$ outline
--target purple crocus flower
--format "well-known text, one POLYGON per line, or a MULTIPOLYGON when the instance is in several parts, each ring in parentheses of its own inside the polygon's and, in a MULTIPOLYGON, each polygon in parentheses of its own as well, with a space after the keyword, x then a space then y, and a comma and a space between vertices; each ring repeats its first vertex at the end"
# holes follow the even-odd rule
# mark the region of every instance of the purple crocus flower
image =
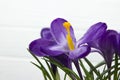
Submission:
MULTIPOLYGON (((118 48, 117 43, 118 33, 116 31, 112 30, 107 30, 103 35, 98 41, 97 43, 98 43, 96 46, 96 48, 100 50, 99 53, 103 56, 108 68, 108 70, 111 66, 112 60, 114 53, 116 53, 118 48)), ((108 75, 110 72, 112 71, 108 71, 108 75)), ((110 80, 111 80, 110 76, 109 79, 110 80)))
POLYGON ((90 44, 95 41, 99 39, 99 37, 100 39, 102 35, 106 32, 107 26, 106 24, 102 22, 99 22, 95 24, 90 27, 80 40, 79 39, 80 44, 85 43, 90 43, 90 44))
POLYGON ((105 34, 99 39, 97 48, 101 51, 101 54, 104 58, 107 64, 108 68, 112 67, 111 66, 113 55, 115 53, 115 49, 117 49, 117 35, 118 35, 116 31, 112 30, 107 30, 105 34))
POLYGON ((90 50, 89 46, 83 45, 79 46, 75 44, 77 44, 74 34, 73 29, 70 24, 70 23, 65 20, 61 18, 59 18, 55 19, 51 24, 51 28, 50 29, 48 28, 43 29, 41 32, 41 34, 42 38, 37 39, 31 42, 29 46, 30 51, 31 51, 35 54, 39 56, 58 56, 64 54, 65 54, 72 60, 73 60, 84 57, 87 55, 88 55, 88 54, 90 50))
POLYGON ((118 52, 119 58, 120 56, 120 34, 119 32, 119 36, 118 40, 119 38, 118 49, 119 51, 118 52))
MULTIPOLYGON (((56 44, 56 43, 52 36, 49 28, 43 28, 40 33, 41 36, 42 37, 31 42, 29 46, 29 50, 34 54, 40 57, 46 56, 54 59, 62 64, 66 67, 70 69, 72 69, 71 62, 72 62, 68 57, 67 55, 63 54, 57 55, 59 56, 55 55, 57 56, 52 56, 50 51, 49 53, 45 52, 45 51, 43 47, 48 47, 48 45, 52 46, 52 45, 56 44)), ((51 63, 49 64, 51 64, 51 68, 54 74, 55 76, 57 71, 57 66, 51 63)))
POLYGON ((120 33, 118 33, 117 40, 117 48, 115 48, 116 50, 116 52, 120 58, 120 33))
POLYGON ((64 19, 60 18, 58 18, 53 21, 52 20, 51 27, 49 28, 44 28, 41 32, 41 38, 35 40, 30 43, 29 48, 32 53, 36 55, 41 57, 42 56, 48 56, 54 58, 60 62, 67 67, 71 69, 71 61, 75 62, 75 64, 77 67, 78 72, 81 78, 82 79, 79 67, 77 61, 80 58, 82 58, 88 55, 90 51, 90 47, 88 45, 82 44, 78 44, 80 43, 76 41, 76 38, 75 38, 73 29, 70 23, 64 19))
POLYGON ((31 42, 29 46, 29 50, 34 54, 40 57, 47 56, 55 59, 61 63, 65 66, 71 69, 71 61, 68 57, 67 55, 61 54, 58 55, 57 52, 58 51, 52 52, 55 54, 53 56, 51 51, 49 52, 50 51, 46 51, 49 46, 53 46, 57 44, 56 43, 54 39, 53 40, 53 36, 52 36, 49 28, 43 28, 41 31, 40 36, 41 34, 41 38, 35 40, 31 42), (55 53, 55 52, 56 52, 56 56, 55 53))
POLYGON ((100 22, 98 23, 93 25, 86 33, 83 37, 81 41, 83 41, 80 43, 85 42, 87 42, 89 46, 90 46, 96 49, 97 50, 92 51, 95 52, 99 52, 104 58, 107 64, 108 68, 112 67, 111 66, 112 59, 113 55, 114 54, 116 50, 114 49, 117 49, 117 37, 118 33, 116 31, 112 30, 105 30, 107 29, 107 25, 104 23, 100 22), (90 36, 87 35, 88 33, 89 35, 90 36), (95 26, 96 25, 98 26, 95 26))

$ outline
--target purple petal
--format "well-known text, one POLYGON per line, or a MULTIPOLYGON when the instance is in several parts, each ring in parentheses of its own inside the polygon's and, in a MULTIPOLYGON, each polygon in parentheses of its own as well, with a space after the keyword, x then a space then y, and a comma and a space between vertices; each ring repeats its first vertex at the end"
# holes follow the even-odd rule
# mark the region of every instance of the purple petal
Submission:
POLYGON ((86 45, 82 46, 80 46, 80 47, 70 52, 69 57, 70 59, 75 60, 77 59, 86 57, 90 52, 90 47, 86 45))
POLYGON ((117 42, 115 46, 115 53, 119 55, 120 57, 120 33, 118 33, 116 41, 117 42))
POLYGON ((53 57, 55 59, 66 67, 70 69, 72 69, 72 65, 71 67, 72 62, 69 57, 65 54, 61 54, 61 55, 53 57))
POLYGON ((116 31, 112 30, 108 30, 101 38, 99 41, 98 46, 99 46, 98 49, 101 50, 102 53, 101 54, 104 58, 109 68, 111 65, 113 55, 115 52, 115 48, 117 48, 117 44, 116 40, 117 42, 116 38, 117 40, 117 35, 118 35, 116 31))
POLYGON ((34 54, 41 57, 41 56, 45 56, 47 55, 40 50, 41 43, 41 39, 38 39, 33 41, 29 44, 29 50, 34 54))
POLYGON ((99 39, 99 44, 98 42, 99 47, 101 50, 113 52, 115 47, 117 48, 117 39, 118 33, 116 31, 112 30, 107 30, 105 34, 99 39))
MULTIPOLYGON (((64 22, 68 22, 67 21, 61 18, 58 18, 54 20, 51 24, 51 31, 55 39, 58 44, 67 45, 66 37, 67 33, 66 30, 63 25, 64 22)), ((72 25, 70 28, 71 36, 75 44, 76 40, 74 36, 74 33, 72 27, 72 25)))
POLYGON ((98 23, 97 23, 91 26, 81 39, 79 40, 79 44, 86 43, 90 43, 90 42, 95 40, 99 38, 99 36, 100 38, 102 34, 103 36, 103 32, 104 34, 107 28, 107 25, 104 23, 100 22, 98 23))
POLYGON ((62 47, 64 46, 56 45, 52 45, 54 46, 45 47, 41 47, 41 49, 42 51, 50 56, 57 56, 61 54, 63 54, 67 52, 69 52, 62 47))
POLYGON ((53 40, 53 38, 50 31, 50 28, 43 28, 41 31, 41 37, 45 39, 52 40, 53 40))
POLYGON ((51 49, 50 48, 57 45, 54 41, 49 41, 45 39, 36 39, 38 40, 34 40, 34 41, 30 43, 29 48, 32 53, 38 56, 47 56, 45 55, 52 56, 56 56, 64 53, 63 52, 63 51, 59 49, 59 50, 53 48, 53 50, 51 49))
POLYGON ((118 44, 118 54, 120 58, 120 34, 119 32, 118 44))

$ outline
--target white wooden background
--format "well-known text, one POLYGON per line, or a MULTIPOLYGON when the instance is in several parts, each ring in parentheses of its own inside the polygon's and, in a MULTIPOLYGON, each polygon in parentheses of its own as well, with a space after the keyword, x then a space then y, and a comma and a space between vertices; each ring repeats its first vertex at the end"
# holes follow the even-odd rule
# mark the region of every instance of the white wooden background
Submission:
MULTIPOLYGON (((33 40, 39 37, 39 34, 42 27, 49 27, 52 20, 58 17, 64 18, 71 22, 71 23, 74 28, 77 39, 84 34, 87 29, 93 24, 100 21, 105 22, 106 22, 109 28, 114 29, 120 31, 120 1, 118 0, 0 0, 0 80, 43 80, 41 72, 29 62, 34 60, 33 59, 29 53, 27 52, 26 48, 28 48, 28 44, 33 40)), ((97 54, 90 54, 89 57, 92 61, 96 62, 102 60, 102 57, 97 54)))

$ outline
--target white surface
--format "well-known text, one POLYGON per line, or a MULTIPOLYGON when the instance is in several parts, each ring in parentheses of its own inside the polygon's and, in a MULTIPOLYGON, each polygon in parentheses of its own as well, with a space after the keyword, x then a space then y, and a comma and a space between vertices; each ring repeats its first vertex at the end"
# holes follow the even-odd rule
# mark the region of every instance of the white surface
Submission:
MULTIPOLYGON (((39 38, 39 34, 42 27, 49 27, 52 20, 58 17, 61 17, 67 19, 71 23, 75 30, 75 32, 77 39, 93 24, 100 21, 105 22, 108 24, 109 28, 115 29, 119 31, 120 31, 120 1, 118 0, 0 0, 0 64, 0 80, 41 80, 41 76, 42 76, 39 70, 32 65, 30 63, 32 56, 27 52, 26 48, 28 48, 28 44, 33 40, 37 38, 39 38)), ((100 57, 100 61, 102 59, 101 57, 96 54, 95 55, 91 54, 90 59, 95 62, 99 61, 99 57, 100 57)))
POLYGON ((33 61, 32 60, 23 58, 22 59, 20 58, 16 58, 4 57, 0 57, 0 69, 1 67, 0 72, 0 80, 43 80, 43 77, 41 77, 41 72, 38 70, 40 69, 38 69, 29 62, 29 61, 33 61))

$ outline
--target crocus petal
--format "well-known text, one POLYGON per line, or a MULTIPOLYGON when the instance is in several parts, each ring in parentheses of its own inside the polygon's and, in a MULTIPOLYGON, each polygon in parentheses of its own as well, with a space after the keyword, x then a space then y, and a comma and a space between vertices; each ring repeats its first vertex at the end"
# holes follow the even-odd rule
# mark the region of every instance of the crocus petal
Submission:
POLYGON ((45 39, 52 40, 53 40, 53 38, 50 31, 50 28, 43 28, 41 31, 41 37, 45 39))
POLYGON ((56 46, 56 43, 54 41, 50 41, 45 39, 36 39, 38 40, 34 40, 34 41, 30 43, 29 48, 32 53, 38 56, 47 56, 45 55, 52 56, 56 56, 60 54, 63 54, 63 51, 59 50, 50 50, 51 47, 56 46))
POLYGON ((59 51, 59 50, 64 52, 68 52, 69 50, 64 48, 63 46, 59 45, 55 45, 48 48, 50 50, 59 51))
POLYGON ((50 56, 57 56, 61 54, 64 54, 65 52, 69 52, 62 47, 64 46, 56 45, 52 45, 54 46, 45 47, 41 47, 41 49, 42 51, 50 56))
POLYGON ((41 40, 39 39, 32 41, 29 45, 29 50, 34 54, 41 57, 42 56, 46 56, 46 54, 41 51, 40 48, 41 44, 41 40))
POLYGON ((79 40, 79 44, 86 43, 91 43, 91 41, 93 41, 99 38, 99 36, 100 38, 102 34, 103 36, 103 32, 104 34, 107 28, 107 25, 105 23, 99 22, 91 26, 81 39, 79 40))
POLYGON ((119 58, 120 56, 120 33, 118 33, 116 41, 117 43, 116 42, 117 45, 115 47, 115 53, 118 54, 119 58))
MULTIPOLYGON (((67 44, 66 38, 67 32, 63 25, 64 22, 68 22, 66 20, 61 18, 58 18, 54 20, 51 24, 51 31, 57 43, 64 46, 64 45, 68 45, 67 44)), ((70 27, 70 30, 71 36, 73 40, 73 42, 76 42, 76 40, 74 36, 74 33, 72 27, 70 27)))
POLYGON ((73 60, 76 60, 77 59, 86 57, 90 52, 90 47, 86 45, 82 46, 80 46, 80 47, 72 51, 70 51, 69 58, 73 60))
POLYGON ((65 54, 61 54, 61 55, 53 57, 53 58, 62 64, 66 67, 70 69, 72 69, 71 65, 72 66, 71 64, 72 62, 70 58, 65 54))
POLYGON ((119 38, 118 42, 119 40, 118 45, 118 54, 120 58, 120 34, 119 32, 119 36, 118 40, 119 38))
POLYGON ((108 30, 101 38, 99 41, 98 46, 99 44, 99 50, 101 50, 102 54, 101 54, 104 58, 106 62, 108 67, 110 68, 112 60, 113 54, 115 53, 115 49, 117 42, 116 44, 117 32, 113 30, 108 30))

